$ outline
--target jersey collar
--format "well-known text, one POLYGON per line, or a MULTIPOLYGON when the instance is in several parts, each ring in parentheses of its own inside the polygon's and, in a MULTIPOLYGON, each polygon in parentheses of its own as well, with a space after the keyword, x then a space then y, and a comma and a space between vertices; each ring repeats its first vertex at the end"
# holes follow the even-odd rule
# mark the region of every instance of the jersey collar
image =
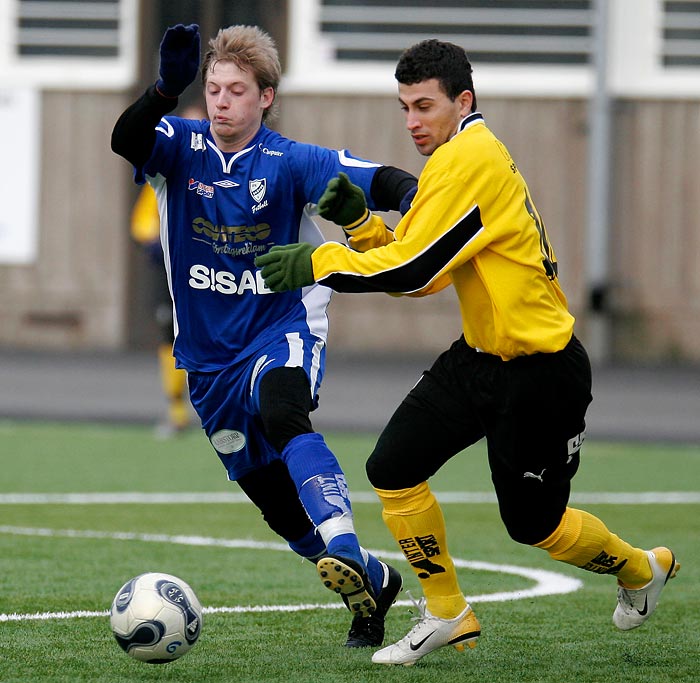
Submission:
POLYGON ((476 111, 476 112, 471 113, 463 119, 461 121, 458 127, 457 134, 476 124, 480 123, 484 123, 484 117, 480 112, 476 111))

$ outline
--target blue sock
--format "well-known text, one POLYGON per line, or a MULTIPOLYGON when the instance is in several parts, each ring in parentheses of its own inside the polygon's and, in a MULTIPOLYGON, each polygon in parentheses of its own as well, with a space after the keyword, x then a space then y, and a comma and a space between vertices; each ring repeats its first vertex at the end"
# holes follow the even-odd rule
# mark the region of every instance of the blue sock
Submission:
POLYGON ((300 500, 326 546, 328 553, 353 559, 364 568, 365 564, 353 526, 352 511, 344 475, 338 462, 320 434, 308 433, 296 437, 290 441, 282 451, 282 456, 299 493, 300 500))
POLYGON ((335 456, 326 445, 322 435, 313 432, 299 435, 290 440, 282 451, 281 455, 298 490, 302 487, 305 482, 312 477, 322 473, 331 473, 342 474, 342 470, 335 456))
POLYGON ((384 569, 381 562, 378 559, 363 548, 361 548, 367 569, 368 576, 375 596, 378 596, 383 587, 384 577, 384 569))
POLYGON ((350 503, 348 499, 343 475, 332 473, 316 475, 305 482, 299 492, 300 498, 309 515, 316 526, 318 532, 325 543, 329 554, 353 559, 364 568, 365 564, 354 528, 350 503))
POLYGON ((320 558, 327 554, 327 550, 325 544, 321 538, 320 534, 316 533, 315 529, 310 529, 302 538, 288 542, 290 548, 298 555, 315 563, 320 558))

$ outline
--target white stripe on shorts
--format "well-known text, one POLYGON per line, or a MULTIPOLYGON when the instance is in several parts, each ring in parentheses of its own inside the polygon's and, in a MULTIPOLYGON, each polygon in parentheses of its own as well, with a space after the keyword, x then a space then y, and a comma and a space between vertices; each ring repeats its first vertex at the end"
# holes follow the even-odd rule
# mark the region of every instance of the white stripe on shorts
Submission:
POLYGON ((298 333, 288 333, 285 335, 287 339, 289 348, 289 357, 285 365, 287 367, 303 367, 304 354, 303 341, 298 333))
POLYGON ((311 393, 312 397, 315 395, 317 387, 318 375, 320 369, 321 359, 321 353, 325 345, 322 340, 317 340, 313 346, 312 355, 312 362, 310 372, 311 393))

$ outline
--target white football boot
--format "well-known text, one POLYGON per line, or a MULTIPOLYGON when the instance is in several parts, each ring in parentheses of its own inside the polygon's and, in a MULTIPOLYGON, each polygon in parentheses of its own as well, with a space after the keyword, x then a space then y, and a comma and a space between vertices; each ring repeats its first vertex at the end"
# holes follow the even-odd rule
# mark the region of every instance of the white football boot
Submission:
POLYGON ((429 653, 441 647, 451 645, 459 651, 464 651, 466 645, 473 649, 481 632, 479 623, 474 613, 469 605, 456 617, 452 619, 443 619, 433 616, 428 610, 425 604, 425 597, 418 602, 419 616, 415 618, 418 622, 409 632, 406 636, 394 644, 377 651, 372 655, 372 662, 378 664, 410 666, 429 653))
POLYGON ((636 589, 626 588, 618 583, 617 599, 618 603, 613 615, 613 623, 621 630, 629 630, 639 627, 649 618, 656 608, 660 594, 666 583, 669 579, 674 577, 680 568, 680 564, 676 560, 672 551, 664 547, 658 547, 647 552, 652 571, 652 579, 643 587, 636 589))

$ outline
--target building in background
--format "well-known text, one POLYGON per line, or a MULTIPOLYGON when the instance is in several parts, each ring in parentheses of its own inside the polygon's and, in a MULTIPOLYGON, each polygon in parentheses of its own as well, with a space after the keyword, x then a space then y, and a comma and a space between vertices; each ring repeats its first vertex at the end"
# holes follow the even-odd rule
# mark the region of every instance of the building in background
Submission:
MULTIPOLYGON (((392 69, 402 48, 432 35, 464 45, 473 60, 480 108, 524 171, 557 250, 562 280, 585 341, 594 314, 602 314, 609 325, 608 356, 616 361, 700 362, 700 41, 700 2, 652 0, 561 1, 516 0, 493 3, 476 0, 438 0, 429 8, 414 0, 307 0, 231 2, 224 0, 113 0, 46 3, 29 0, 6 0, 0 10, 0 116, 19 175, 4 182, 0 225, 0 346, 56 349, 123 349, 148 345, 153 332, 134 292, 148 283, 125 228, 135 195, 125 164, 109 152, 109 133, 121 109, 156 76, 158 42, 168 24, 197 21, 207 37, 223 24, 260 23, 279 42, 285 69, 278 126, 289 136, 328 146, 343 147, 418 172, 422 163, 402 126, 392 69), (603 232, 604 290, 592 290, 591 189, 598 169, 589 167, 593 97, 601 80, 596 68, 596 16, 605 15, 605 79, 609 132, 606 226, 603 232)), ((434 351, 459 332, 450 328, 454 303, 450 297, 384 302, 382 295, 336 295, 331 308, 333 349, 434 351)))

